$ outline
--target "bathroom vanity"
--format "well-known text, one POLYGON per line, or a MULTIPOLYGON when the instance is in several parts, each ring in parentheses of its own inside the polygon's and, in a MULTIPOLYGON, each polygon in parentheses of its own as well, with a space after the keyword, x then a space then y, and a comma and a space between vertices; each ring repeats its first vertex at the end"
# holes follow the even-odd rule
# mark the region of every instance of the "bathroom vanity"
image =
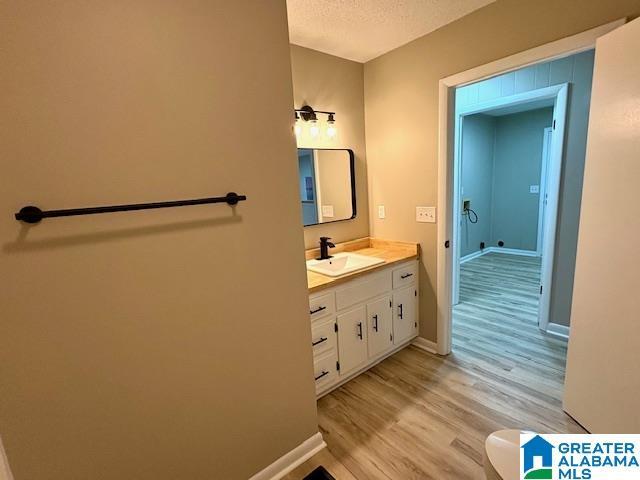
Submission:
MULTIPOLYGON (((311 327, 316 394, 320 397, 409 344, 418 334, 418 245, 409 243, 381 241, 367 238, 337 246, 338 259, 349 252, 379 260, 372 266, 338 276, 329 276, 308 270, 309 300, 309 312, 311 327)), ((312 262, 316 251, 309 250, 306 257, 312 262)))

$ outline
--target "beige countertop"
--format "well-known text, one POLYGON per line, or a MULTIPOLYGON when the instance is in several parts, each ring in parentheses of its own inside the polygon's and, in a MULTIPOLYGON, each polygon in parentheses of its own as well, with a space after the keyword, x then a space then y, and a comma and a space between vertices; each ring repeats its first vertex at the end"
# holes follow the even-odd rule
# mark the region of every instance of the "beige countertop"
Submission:
MULTIPOLYGON (((408 260, 419 258, 419 244, 408 242, 400 242, 376 239, 368 237, 339 244, 330 250, 330 253, 346 252, 352 252, 364 255, 384 259, 384 263, 365 269, 354 272, 337 277, 331 277, 327 276, 307 270, 307 280, 309 293, 313 293, 324 289, 329 288, 353 279, 366 273, 408 260)), ((306 251, 306 259, 316 258, 319 254, 319 249, 311 249, 306 251)))

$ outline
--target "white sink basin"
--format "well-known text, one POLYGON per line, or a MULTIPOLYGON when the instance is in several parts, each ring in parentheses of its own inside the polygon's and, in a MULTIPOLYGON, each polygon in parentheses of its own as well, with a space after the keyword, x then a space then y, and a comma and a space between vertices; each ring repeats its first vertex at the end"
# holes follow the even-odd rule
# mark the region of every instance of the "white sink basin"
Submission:
POLYGON ((328 276, 335 277, 350 273, 384 263, 383 259, 347 252, 335 254, 332 258, 324 260, 310 260, 306 261, 308 270, 328 276))

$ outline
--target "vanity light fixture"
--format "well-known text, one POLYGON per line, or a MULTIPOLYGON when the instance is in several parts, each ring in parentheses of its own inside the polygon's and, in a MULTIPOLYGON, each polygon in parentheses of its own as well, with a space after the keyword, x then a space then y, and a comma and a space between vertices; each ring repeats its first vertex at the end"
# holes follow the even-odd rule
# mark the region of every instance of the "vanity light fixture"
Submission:
POLYGON ((337 134, 337 128, 335 124, 335 112, 314 110, 310 105, 305 105, 299 109, 295 109, 295 113, 296 123, 294 129, 296 136, 300 136, 303 130, 303 122, 309 122, 309 127, 308 131, 311 138, 315 139, 320 136, 321 130, 317 114, 323 114, 328 116, 326 124, 327 124, 325 134, 330 139, 334 138, 337 134))

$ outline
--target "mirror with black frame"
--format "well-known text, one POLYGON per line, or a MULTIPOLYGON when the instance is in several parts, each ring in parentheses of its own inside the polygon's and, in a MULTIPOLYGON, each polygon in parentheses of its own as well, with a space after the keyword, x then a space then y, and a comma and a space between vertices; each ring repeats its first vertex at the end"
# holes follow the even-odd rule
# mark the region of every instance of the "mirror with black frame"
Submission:
POLYGON ((349 149, 317 149, 299 148, 298 153, 300 198, 302 203, 303 225, 307 226, 344 220, 356 218, 356 206, 354 156, 353 151, 349 149))

